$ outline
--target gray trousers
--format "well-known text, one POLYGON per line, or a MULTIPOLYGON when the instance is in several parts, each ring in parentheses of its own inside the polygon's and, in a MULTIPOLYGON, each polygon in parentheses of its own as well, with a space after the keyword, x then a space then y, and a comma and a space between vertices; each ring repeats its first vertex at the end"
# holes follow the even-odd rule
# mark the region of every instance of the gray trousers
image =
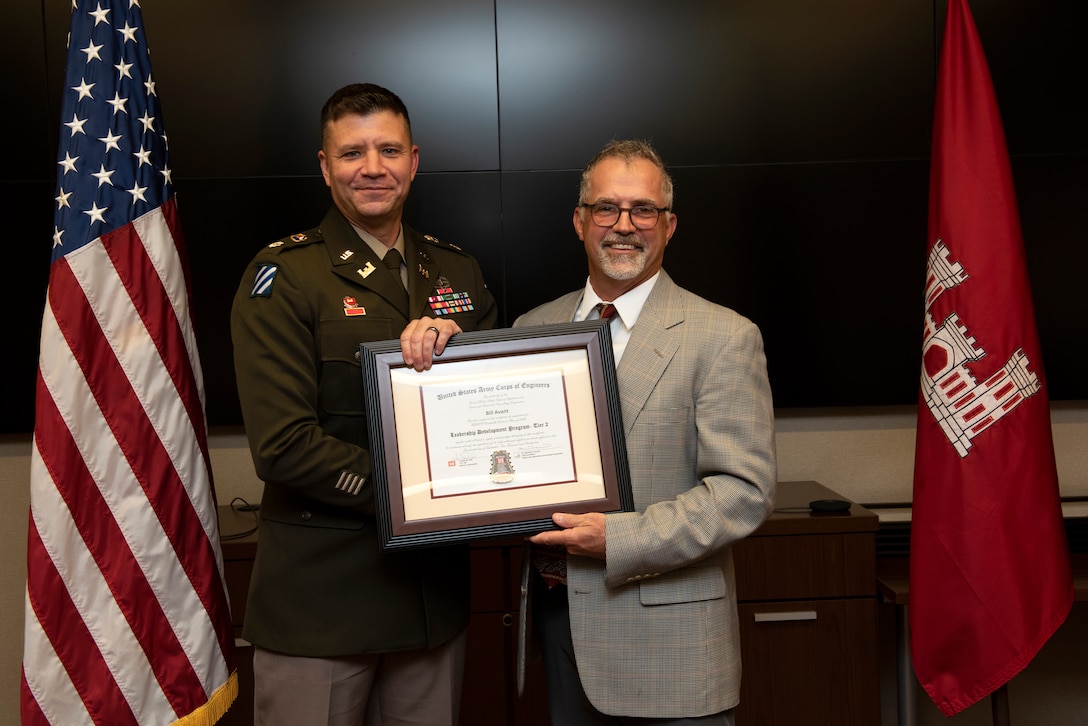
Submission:
POLYGON ((583 690, 577 669, 571 635, 566 585, 559 585, 549 590, 543 580, 533 573, 533 627, 543 659, 548 689, 548 703, 552 725, 578 726, 734 726, 733 710, 700 717, 663 719, 611 716, 603 714, 592 706, 583 690))

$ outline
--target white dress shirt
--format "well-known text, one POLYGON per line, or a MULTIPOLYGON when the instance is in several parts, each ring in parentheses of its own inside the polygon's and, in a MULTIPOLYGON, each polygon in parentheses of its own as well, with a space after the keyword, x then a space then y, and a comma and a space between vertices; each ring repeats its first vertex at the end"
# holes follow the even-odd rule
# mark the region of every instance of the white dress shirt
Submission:
POLYGON ((574 315, 573 322, 577 322, 599 318, 597 307, 598 303, 612 303, 617 311, 610 321, 610 330, 615 363, 618 366, 623 353, 642 308, 660 273, 656 272, 652 277, 625 293, 615 300, 603 300, 596 294, 587 278, 582 300, 574 315))

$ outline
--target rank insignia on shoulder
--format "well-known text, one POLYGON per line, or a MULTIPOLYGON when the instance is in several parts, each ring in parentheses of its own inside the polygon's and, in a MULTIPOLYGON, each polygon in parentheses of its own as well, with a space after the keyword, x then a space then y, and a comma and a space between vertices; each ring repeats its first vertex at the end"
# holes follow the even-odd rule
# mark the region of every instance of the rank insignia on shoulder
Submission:
POLYGON ((365 308, 359 305, 354 297, 350 296, 345 296, 343 299, 343 303, 346 316, 359 316, 366 315, 365 308))
POLYGON ((447 242, 443 242, 431 235, 423 235, 424 239, 428 240, 434 244, 456 250, 461 251, 460 247, 454 244, 447 242))
POLYGON ((251 298, 260 297, 271 297, 274 280, 278 272, 278 265, 265 264, 261 266, 257 269, 253 286, 250 295, 251 298))
POLYGON ((437 288, 434 295, 428 297, 428 303, 433 313, 437 316, 466 312, 474 310, 474 306, 467 292, 453 292, 452 288, 437 288))
POLYGON ((282 240, 278 240, 268 245, 268 248, 277 248, 284 245, 286 243, 282 240))

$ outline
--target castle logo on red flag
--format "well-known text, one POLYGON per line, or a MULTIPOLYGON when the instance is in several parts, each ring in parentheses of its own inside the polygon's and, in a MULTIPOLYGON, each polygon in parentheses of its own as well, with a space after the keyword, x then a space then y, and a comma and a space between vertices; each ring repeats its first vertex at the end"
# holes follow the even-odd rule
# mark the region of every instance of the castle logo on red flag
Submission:
POLYGON ((1040 391, 1041 385, 1037 375, 1030 370, 1030 361, 1021 346, 1002 365, 993 370, 980 382, 966 364, 987 357, 987 350, 972 337, 957 313, 950 313, 939 326, 931 315, 930 306, 944 291, 968 282, 969 276, 961 265, 950 261, 949 252, 941 240, 937 240, 930 254, 927 272, 925 327, 923 345, 922 399, 960 456, 967 457, 974 438, 995 424, 1029 397, 1040 391))

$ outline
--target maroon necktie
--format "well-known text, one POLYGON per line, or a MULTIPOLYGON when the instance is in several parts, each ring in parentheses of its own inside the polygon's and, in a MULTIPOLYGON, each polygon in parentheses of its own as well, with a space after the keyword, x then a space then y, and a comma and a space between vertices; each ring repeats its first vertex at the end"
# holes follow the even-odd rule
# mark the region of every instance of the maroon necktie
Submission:
POLYGON ((599 313, 600 319, 609 320, 615 315, 616 310, 614 305, 609 302, 601 302, 596 307, 599 313))

